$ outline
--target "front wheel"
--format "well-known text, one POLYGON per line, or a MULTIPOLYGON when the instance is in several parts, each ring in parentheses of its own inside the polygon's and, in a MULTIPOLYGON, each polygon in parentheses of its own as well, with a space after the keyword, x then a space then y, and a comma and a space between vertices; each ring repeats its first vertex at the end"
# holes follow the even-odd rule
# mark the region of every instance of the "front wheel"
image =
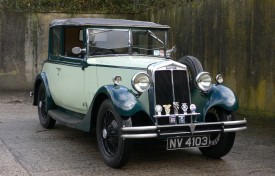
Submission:
POLYGON ((109 166, 115 168, 119 168, 126 164, 130 156, 131 151, 132 147, 132 142, 129 140, 125 139, 125 140, 120 137, 121 132, 120 131, 123 125, 123 121, 120 116, 115 110, 112 103, 109 99, 105 99, 107 100, 104 100, 100 107, 99 112, 97 117, 96 130, 98 146, 100 152, 103 158, 105 163, 109 166))
MULTIPOLYGON (((208 147, 203 147, 199 148, 203 155, 204 155, 211 158, 220 158, 228 154, 233 146, 235 139, 235 132, 231 132, 227 133, 221 133, 211 134, 210 137, 210 146, 208 147)), ((226 112, 224 109, 215 107, 217 108, 212 108, 207 112, 206 117, 206 122, 229 121, 234 120, 234 116, 230 113, 226 112)))

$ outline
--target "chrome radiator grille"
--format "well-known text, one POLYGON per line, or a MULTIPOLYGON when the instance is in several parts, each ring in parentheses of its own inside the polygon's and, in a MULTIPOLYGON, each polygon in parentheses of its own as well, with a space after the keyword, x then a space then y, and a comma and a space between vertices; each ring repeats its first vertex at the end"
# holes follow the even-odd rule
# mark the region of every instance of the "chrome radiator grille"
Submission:
MULTIPOLYGON (((186 70, 156 70, 154 76, 155 74, 155 103, 161 105, 169 104, 173 105, 173 102, 179 102, 181 106, 182 103, 187 103, 188 107, 190 104, 190 97, 188 79, 186 70)), ((174 114, 174 110, 171 106, 171 110, 170 114, 174 114)), ((180 107, 179 112, 179 113, 183 113, 180 107)), ((163 115, 165 114, 164 109, 162 113, 163 115)))

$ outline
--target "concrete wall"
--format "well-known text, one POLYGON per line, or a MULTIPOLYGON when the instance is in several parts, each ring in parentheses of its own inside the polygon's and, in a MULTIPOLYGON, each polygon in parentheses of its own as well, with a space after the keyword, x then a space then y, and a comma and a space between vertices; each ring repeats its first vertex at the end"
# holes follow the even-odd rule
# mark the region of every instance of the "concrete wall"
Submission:
POLYGON ((133 16, 127 15, 122 15, 90 14, 72 15, 60 13, 32 13, 32 14, 4 11, 0 10, 0 91, 27 90, 32 90, 34 81, 36 76, 41 70, 42 64, 47 57, 48 45, 48 28, 50 22, 54 19, 59 18, 82 17, 98 17, 121 18, 125 18, 129 19, 133 16))
MULTIPOLYGON (((200 59, 203 65, 205 70, 209 71, 213 76, 219 73, 223 73, 225 80, 225 84, 233 89, 239 98, 240 106, 240 113, 258 115, 265 117, 275 117, 275 104, 274 47, 275 18, 274 14, 275 0, 192 0, 187 5, 179 7, 177 6, 150 13, 139 14, 134 17, 135 19, 153 21, 171 26, 169 43, 170 47, 176 45, 178 49, 174 59, 177 59, 185 55, 192 55, 200 59)), ((3 11, 0 10, 0 91, 7 90, 32 90, 33 82, 43 63, 47 56, 48 36, 48 25, 52 19, 71 17, 73 16, 59 13, 47 13, 27 14, 3 11)), ((88 17, 133 18, 132 16, 126 15, 74 15, 77 16, 88 17)))
POLYGON ((169 8, 155 12, 140 15, 136 15, 136 19, 146 19, 171 26, 170 37, 170 47, 175 44, 178 49, 175 59, 177 59, 185 55, 192 55, 198 58, 202 62, 204 69, 210 72, 213 76, 219 73, 223 73, 225 80, 224 84, 232 88, 239 98, 240 108, 241 113, 275 117, 275 64, 274 51, 275 47, 274 43, 275 39, 275 0, 193 0, 184 6, 169 8))

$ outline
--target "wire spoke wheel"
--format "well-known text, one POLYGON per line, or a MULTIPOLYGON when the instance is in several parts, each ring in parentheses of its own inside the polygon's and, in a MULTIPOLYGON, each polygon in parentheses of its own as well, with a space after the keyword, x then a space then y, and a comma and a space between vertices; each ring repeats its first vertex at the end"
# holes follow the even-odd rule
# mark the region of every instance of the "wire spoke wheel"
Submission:
POLYGON ((114 168, 118 168, 121 167, 126 164, 130 156, 131 151, 132 147, 132 143, 131 141, 126 139, 122 139, 120 136, 120 131, 123 125, 123 121, 121 117, 116 111, 113 106, 112 102, 108 99, 107 99, 102 102, 102 103, 99 109, 98 115, 97 118, 96 128, 98 147, 101 154, 103 158, 105 163, 109 166, 114 168))
POLYGON ((38 105, 38 113, 40 122, 43 127, 49 129, 54 127, 56 121, 49 116, 47 112, 47 94, 45 90, 45 87, 43 83, 42 83, 39 88, 38 91, 38 95, 37 99, 38 105))
POLYGON ((103 139, 103 144, 105 152, 110 156, 114 156, 117 150, 118 146, 118 142, 119 140, 117 123, 113 114, 111 111, 108 111, 104 114, 103 119, 103 127, 102 125, 103 133, 102 131, 103 139))

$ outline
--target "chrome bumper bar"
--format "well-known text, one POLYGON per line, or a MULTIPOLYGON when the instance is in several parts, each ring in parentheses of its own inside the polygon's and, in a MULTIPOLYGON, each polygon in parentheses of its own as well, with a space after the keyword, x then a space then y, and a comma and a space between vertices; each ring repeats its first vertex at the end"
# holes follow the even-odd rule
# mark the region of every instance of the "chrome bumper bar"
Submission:
POLYGON ((139 138, 165 138, 179 136, 187 136, 201 134, 223 133, 230 132, 235 132, 245 130, 247 129, 246 123, 247 123, 246 119, 237 121, 213 122, 209 122, 181 124, 167 125, 144 126, 134 127, 121 127, 122 133, 121 137, 124 138, 134 138, 132 139, 139 138))

